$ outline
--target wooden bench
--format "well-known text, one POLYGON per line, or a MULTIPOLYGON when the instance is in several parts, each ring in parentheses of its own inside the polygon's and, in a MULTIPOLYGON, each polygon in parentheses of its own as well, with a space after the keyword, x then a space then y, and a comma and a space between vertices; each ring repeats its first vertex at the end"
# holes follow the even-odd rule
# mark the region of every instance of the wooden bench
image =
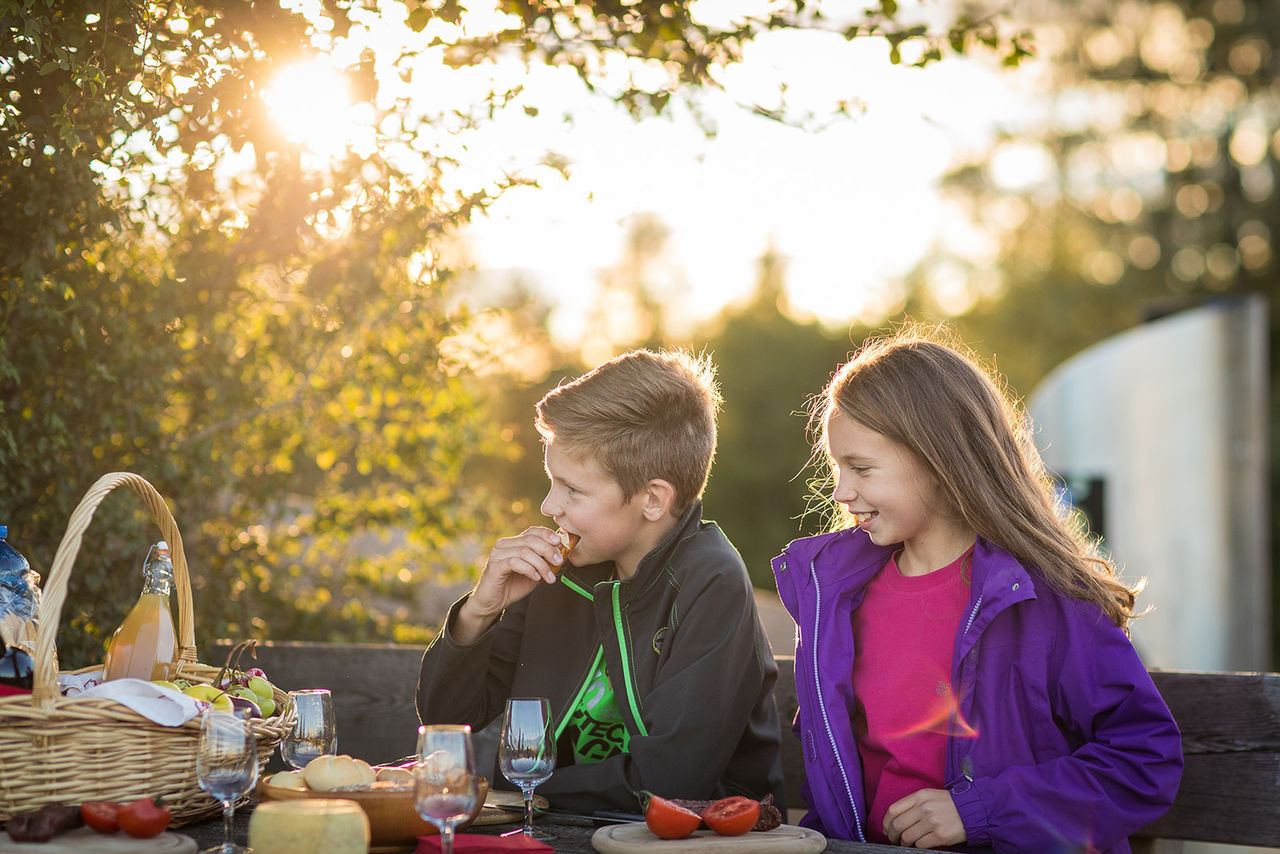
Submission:
MULTIPOLYGON (((1179 850, 1181 840, 1280 847, 1280 673, 1255 674, 1153 671, 1152 676, 1182 729, 1186 767, 1179 793, 1169 813, 1134 836, 1134 851, 1155 854, 1179 850)), ((417 720, 414 699, 422 647, 384 644, 281 643, 260 644, 256 662, 281 689, 331 688, 338 718, 339 750, 375 763, 402 758, 415 750, 417 720)), ((783 765, 791 806, 797 807, 804 772, 799 742, 789 730, 796 708, 792 657, 778 657, 780 673, 776 695, 783 727, 783 765)), ((218 662, 227 650, 225 644, 207 651, 206 661, 218 662)))

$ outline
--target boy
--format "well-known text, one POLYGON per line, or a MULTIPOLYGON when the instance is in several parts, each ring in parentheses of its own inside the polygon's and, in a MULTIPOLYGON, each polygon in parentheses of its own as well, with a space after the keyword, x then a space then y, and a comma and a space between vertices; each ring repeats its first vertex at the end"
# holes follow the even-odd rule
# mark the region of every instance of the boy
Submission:
MULTIPOLYGON (((538 791, 561 809, 635 811, 640 789, 665 797, 707 799, 740 794, 783 802, 778 717, 772 691, 778 670, 760 624, 743 560, 714 523, 701 521, 701 496, 715 451, 718 396, 711 363, 685 354, 639 351, 622 355, 548 394, 537 404, 537 427, 543 439, 550 489, 540 509, 565 531, 581 538, 565 559, 556 530, 538 526, 495 543, 475 589, 452 606, 441 631, 424 654, 417 696, 419 717, 426 723, 464 723, 497 731, 508 696, 549 697, 558 752, 556 772, 538 791)), ((477 760, 492 783, 506 784, 494 761, 477 760)), ((490 741, 478 735, 477 754, 490 741)))

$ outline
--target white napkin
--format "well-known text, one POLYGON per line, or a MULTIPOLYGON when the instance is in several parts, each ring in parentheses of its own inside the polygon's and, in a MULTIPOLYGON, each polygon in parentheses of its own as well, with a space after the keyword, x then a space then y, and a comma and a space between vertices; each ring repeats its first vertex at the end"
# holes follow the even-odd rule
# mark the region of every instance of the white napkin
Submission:
POLYGON ((60 673, 58 677, 60 694, 67 697, 75 697, 103 681, 103 669, 98 669, 93 671, 81 673, 60 673))
POLYGON ((130 678, 121 678, 95 685, 75 695, 76 699, 103 698, 115 700, 153 721, 164 726, 178 726, 200 714, 210 704, 145 680, 130 678))

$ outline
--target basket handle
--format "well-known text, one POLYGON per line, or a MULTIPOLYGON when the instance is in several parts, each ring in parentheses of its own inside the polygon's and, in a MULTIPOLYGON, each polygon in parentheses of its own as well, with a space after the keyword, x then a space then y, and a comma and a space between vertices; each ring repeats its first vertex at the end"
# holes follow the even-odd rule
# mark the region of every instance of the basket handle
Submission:
POLYGON ((34 654, 33 705, 49 702, 60 696, 57 679, 55 641, 73 563, 79 551, 83 535, 96 509, 110 492, 118 486, 125 485, 142 498, 170 547, 179 610, 178 619, 179 661, 197 661, 194 636, 192 594, 187 562, 177 525, 163 498, 145 478, 129 472, 113 472, 100 477, 84 496, 73 512, 58 548, 42 595, 34 654))

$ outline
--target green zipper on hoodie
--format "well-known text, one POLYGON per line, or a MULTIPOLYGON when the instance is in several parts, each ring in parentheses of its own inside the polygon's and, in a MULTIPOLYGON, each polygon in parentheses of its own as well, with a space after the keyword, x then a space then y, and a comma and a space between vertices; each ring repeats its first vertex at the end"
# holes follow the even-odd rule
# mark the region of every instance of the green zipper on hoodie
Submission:
MULTIPOLYGON (((622 623, 620 603, 620 582, 614 581, 612 585, 612 613, 620 650, 625 695, 638 731, 640 735, 647 737, 648 733, 641 717, 635 693, 634 683, 630 669, 630 653, 622 623)), ((590 676, 598 665, 603 654, 603 646, 599 646, 591 666, 587 670, 572 703, 568 707, 570 714, 566 714, 556 727, 556 738, 558 739, 586 689, 590 676)), ((594 602, 594 594, 562 574, 560 581, 572 590, 589 601, 594 602)))
POLYGON ((571 719, 591 681, 591 676, 599 665, 603 656, 603 645, 600 645, 573 699, 567 708, 566 713, 556 726, 555 731, 555 739, 557 743, 571 719))
POLYGON ((620 601, 620 582, 614 582, 612 593, 612 611, 621 655, 625 692, 637 729, 642 736, 648 736, 647 730, 641 718, 629 665, 631 660, 630 652, 622 623, 620 601))

